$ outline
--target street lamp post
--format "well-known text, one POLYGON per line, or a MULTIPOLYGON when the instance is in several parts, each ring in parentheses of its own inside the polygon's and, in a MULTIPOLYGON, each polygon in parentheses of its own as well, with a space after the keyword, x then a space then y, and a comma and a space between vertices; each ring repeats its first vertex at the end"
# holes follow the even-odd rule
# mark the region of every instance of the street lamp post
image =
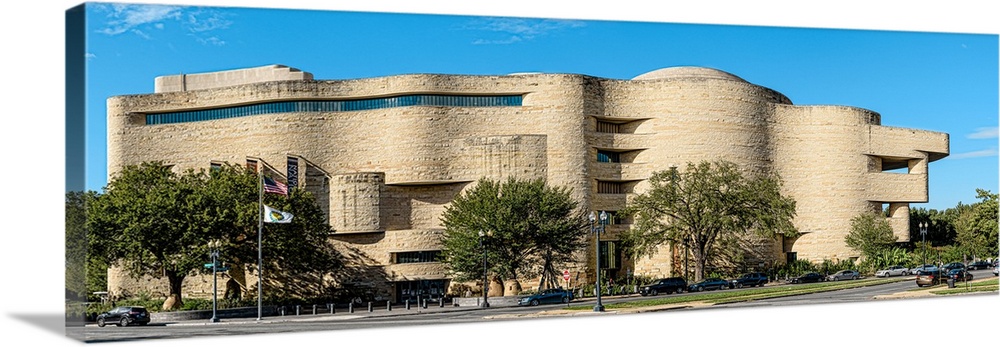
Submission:
POLYGON ((213 285, 213 300, 212 307, 213 313, 210 322, 216 323, 220 321, 217 315, 217 271, 218 265, 219 249, 221 242, 217 241, 210 241, 209 246, 211 250, 210 254, 212 259, 213 285))
POLYGON ((922 237, 923 259, 923 263, 920 265, 922 266, 927 263, 926 262, 926 243, 925 239, 927 232, 927 226, 928 226, 926 222, 920 222, 919 225, 920 233, 922 237))
POLYGON ((482 308, 489 308, 488 297, 488 293, 489 287, 487 265, 487 251, 484 245, 484 240, 486 233, 482 231, 479 231, 479 244, 483 251, 483 301, 481 305, 482 308))
POLYGON ((604 226, 607 221, 607 214, 605 211, 601 211, 599 217, 593 212, 590 213, 589 218, 592 228, 592 230, 595 234, 595 263, 596 283, 595 287, 596 291, 596 303, 593 309, 594 312, 601 312, 605 311, 601 298, 600 258, 600 233, 604 231, 604 226), (593 225, 598 218, 600 219, 600 226, 598 229, 593 225))

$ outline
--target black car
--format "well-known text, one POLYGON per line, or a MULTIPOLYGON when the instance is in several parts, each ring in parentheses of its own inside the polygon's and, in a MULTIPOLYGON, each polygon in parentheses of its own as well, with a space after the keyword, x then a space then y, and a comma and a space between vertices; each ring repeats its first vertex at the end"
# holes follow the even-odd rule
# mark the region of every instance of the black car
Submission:
POLYGON ((698 292, 708 290, 722 290, 730 288, 730 283, 724 279, 716 278, 708 278, 700 282, 693 284, 688 287, 688 292, 698 292))
POLYGON ((952 269, 946 274, 946 278, 952 279, 956 281, 967 281, 973 279, 973 274, 969 273, 964 269, 952 269))
POLYGON ((759 286, 764 286, 769 280, 767 275, 763 273, 757 272, 745 274, 739 278, 730 281, 730 288, 737 288, 759 286))
POLYGON ((967 267, 967 270, 979 270, 986 269, 992 266, 993 265, 988 262, 984 261, 978 261, 970 263, 967 267))
POLYGON ((804 283, 812 283, 825 281, 826 277, 822 275, 815 272, 810 272, 794 278, 790 279, 789 282, 793 284, 804 283))
POLYGON ((651 295, 655 296, 659 293, 682 293, 687 287, 687 281, 680 277, 673 277, 669 278, 659 279, 650 284, 640 287, 640 294, 643 296, 651 295))
POLYGON ((958 262, 953 262, 945 265, 942 268, 943 271, 949 271, 955 269, 966 269, 966 265, 964 263, 958 262))
POLYGON ((146 308, 139 306, 120 306, 101 314, 97 318, 97 323, 99 327, 103 327, 107 324, 115 324, 122 327, 134 324, 145 325, 150 322, 150 315, 146 308))
POLYGON ((528 305, 532 306, 536 306, 540 304, 563 303, 567 303, 573 299, 573 295, 571 291, 566 290, 562 288, 554 288, 550 289, 547 289, 533 295, 521 298, 518 303, 519 305, 524 306, 528 305))

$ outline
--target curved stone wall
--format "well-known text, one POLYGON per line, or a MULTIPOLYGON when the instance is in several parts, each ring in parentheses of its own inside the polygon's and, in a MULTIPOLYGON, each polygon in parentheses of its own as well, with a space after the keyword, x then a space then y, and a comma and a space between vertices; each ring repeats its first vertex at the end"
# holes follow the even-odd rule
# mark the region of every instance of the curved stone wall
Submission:
MULTIPOLYGON (((337 233, 332 242, 364 260, 366 266, 385 267, 388 282, 448 278, 440 263, 392 264, 392 253, 440 249, 440 214, 451 200, 482 177, 501 179, 508 177, 546 178, 550 184, 569 187, 585 209, 616 211, 624 208, 629 199, 648 188, 645 180, 655 171, 684 166, 689 162, 724 160, 735 162, 749 173, 775 173, 784 179, 783 191, 798 201, 796 223, 803 236, 760 246, 773 251, 767 264, 780 263, 790 251, 800 259, 816 261, 857 257, 842 241, 854 215, 888 206, 896 235, 906 235, 908 203, 927 201, 927 164, 948 155, 948 134, 883 126, 879 113, 846 106, 796 106, 784 95, 722 71, 693 67, 659 69, 627 81, 572 74, 529 74, 490 76, 417 74, 350 80, 279 80, 175 92, 118 96, 108 99, 108 168, 112 174, 125 165, 158 159, 179 168, 207 168, 212 161, 242 163, 249 157, 259 158, 284 173, 287 157, 302 158, 309 176, 301 186, 316 194, 337 233), (286 112, 193 122, 145 125, 145 113, 206 109, 275 101, 318 100, 353 100, 418 95, 462 95, 521 96, 521 106, 407 106, 339 112, 286 112), (599 154, 614 157, 616 162, 599 162, 599 154), (895 168, 907 168, 908 173, 883 172, 895 168)), ((659 254, 626 265, 642 276, 672 276, 677 256, 664 246, 659 254)), ((566 268, 576 275, 572 281, 589 281, 594 274, 593 238, 566 268)), ((615 225, 604 238, 614 240, 627 225, 615 225)), ((123 280, 111 286, 127 287, 140 284, 123 280)), ((384 282, 381 291, 392 291, 384 282)))

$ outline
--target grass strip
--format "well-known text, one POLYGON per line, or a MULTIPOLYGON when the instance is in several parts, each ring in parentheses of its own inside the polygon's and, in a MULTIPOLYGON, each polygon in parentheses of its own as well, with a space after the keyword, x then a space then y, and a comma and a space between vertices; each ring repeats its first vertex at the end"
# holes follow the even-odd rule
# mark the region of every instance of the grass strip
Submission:
POLYGON ((987 285, 971 286, 967 288, 963 287, 959 287, 947 289, 930 291, 930 293, 938 295, 960 294, 964 293, 979 292, 989 292, 991 291, 996 292, 1000 287, 996 284, 991 285, 987 285))
MULTIPOLYGON (((894 279, 872 279, 851 281, 826 282, 809 284, 784 285, 737 291, 721 291, 683 296, 657 298, 604 305, 606 309, 622 309, 646 307, 704 301, 716 304, 720 304, 756 300, 779 297, 831 291, 892 283, 910 280, 906 278, 896 278, 894 279)), ((579 305, 563 308, 567 310, 589 310, 594 307, 590 305, 579 305)))

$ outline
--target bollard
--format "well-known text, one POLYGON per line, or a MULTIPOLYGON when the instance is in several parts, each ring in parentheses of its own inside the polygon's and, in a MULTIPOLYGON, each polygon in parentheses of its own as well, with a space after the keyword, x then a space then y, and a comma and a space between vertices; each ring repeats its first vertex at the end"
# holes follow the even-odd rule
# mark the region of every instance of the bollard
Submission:
POLYGON ((285 306, 281 306, 280 311, 281 316, 285 316, 285 306))
POLYGON ((408 297, 405 302, 405 306, 406 310, 410 310, 410 301, 408 297))
POLYGON ((330 314, 335 314, 335 304, 330 302, 329 307, 330 314))
POLYGON ((368 312, 373 312, 373 308, 372 303, 370 300, 368 303, 368 312))
POLYGON ((390 301, 387 301, 387 311, 392 311, 392 305, 390 301))
POLYGON ((318 314, 317 313, 317 304, 313 304, 312 313, 314 315, 318 314))
POLYGON ((354 313, 354 311, 353 302, 349 303, 348 310, 349 308, 349 313, 354 313))
POLYGON ((301 305, 296 305, 296 313, 295 313, 297 316, 300 315, 301 311, 301 305))
POLYGON ((427 298, 423 298, 422 304, 421 307, 425 309, 427 308, 427 298))
POLYGON ((445 306, 444 303, 444 299, 442 296, 439 300, 439 307, 443 308, 445 306))

